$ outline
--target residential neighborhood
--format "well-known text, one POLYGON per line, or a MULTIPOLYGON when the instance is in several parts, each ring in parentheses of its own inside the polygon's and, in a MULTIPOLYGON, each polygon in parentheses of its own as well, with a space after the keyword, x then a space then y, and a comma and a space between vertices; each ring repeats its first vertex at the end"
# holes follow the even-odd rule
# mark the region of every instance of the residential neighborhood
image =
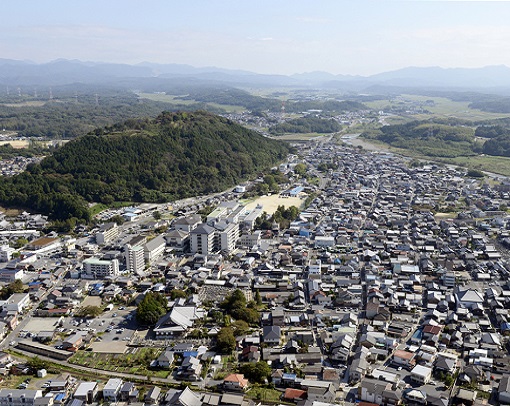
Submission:
POLYGON ((0 214, 0 279, 3 283, 0 320, 0 369, 5 379, 0 385, 0 405, 105 404, 110 403, 195 406, 214 405, 296 404, 300 406, 323 406, 328 404, 393 405, 455 405, 510 404, 510 357, 508 343, 510 332, 510 252, 510 181, 501 177, 468 178, 465 169, 407 159, 388 152, 372 152, 340 143, 334 136, 296 145, 297 152, 275 170, 286 179, 272 195, 278 205, 292 202, 299 209, 296 219, 277 218, 266 206, 242 196, 263 179, 258 179, 221 194, 176 202, 109 209, 98 214, 94 227, 78 225, 71 234, 44 233, 48 218, 32 213, 0 214), (299 164, 306 166, 306 175, 297 173, 299 164))

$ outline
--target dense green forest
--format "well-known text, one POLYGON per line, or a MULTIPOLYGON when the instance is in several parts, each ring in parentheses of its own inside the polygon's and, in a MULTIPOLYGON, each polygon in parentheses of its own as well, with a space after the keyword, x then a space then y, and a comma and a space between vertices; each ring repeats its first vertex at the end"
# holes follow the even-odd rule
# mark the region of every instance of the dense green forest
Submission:
POLYGON ((273 126, 268 129, 271 134, 298 133, 331 133, 340 131, 341 127, 339 123, 333 119, 327 119, 311 116, 306 116, 304 117, 298 118, 279 124, 273 126))
POLYGON ((475 135, 476 137, 487 138, 495 138, 503 135, 510 134, 510 130, 500 125, 482 125, 478 127, 477 127, 475 131, 475 135))
POLYGON ((467 156, 474 155, 480 152, 483 146, 474 139, 474 128, 459 124, 456 120, 447 124, 444 120, 441 121, 414 121, 403 124, 384 126, 377 130, 366 132, 362 135, 365 137, 379 140, 399 148, 409 149, 428 156, 439 157, 446 157, 467 156))
POLYGON ((155 117, 164 110, 182 110, 189 111, 204 108, 204 104, 176 105, 138 98, 133 92, 108 92, 97 97, 97 104, 95 94, 81 94, 75 97, 68 94, 64 94, 50 101, 44 101, 36 98, 11 96, 7 99, 0 100, 0 128, 18 132, 20 136, 31 137, 62 138, 72 138, 86 134, 96 128, 106 126, 132 118, 155 117))
POLYGON ((508 132, 507 134, 498 136, 494 138, 488 139, 483 146, 483 153, 490 155, 510 157, 510 135, 508 132))
POLYGON ((0 186, 0 203, 7 206, 15 206, 27 208, 50 215, 52 219, 63 221, 90 221, 87 202, 101 202, 107 204, 118 201, 161 202, 223 190, 272 166, 285 158, 289 150, 285 143, 269 139, 228 120, 205 112, 179 113, 164 112, 154 119, 132 119, 120 124, 111 126, 71 141, 37 165, 29 165, 27 171, 19 175, 4 179, 0 186))

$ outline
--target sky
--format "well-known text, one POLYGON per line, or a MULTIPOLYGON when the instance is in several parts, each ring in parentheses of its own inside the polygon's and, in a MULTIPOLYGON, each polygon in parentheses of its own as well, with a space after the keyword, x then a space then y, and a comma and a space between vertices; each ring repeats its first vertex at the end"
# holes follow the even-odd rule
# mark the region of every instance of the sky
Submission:
POLYGON ((103 0, 5 0, 0 2, 2 25, 0 32, 0 58, 46 62, 61 58, 88 61, 136 64, 142 62, 188 64, 197 67, 211 66, 270 74, 288 74, 321 71, 337 74, 368 75, 410 66, 477 67, 492 65, 510 65, 510 1, 401 0, 103 0))

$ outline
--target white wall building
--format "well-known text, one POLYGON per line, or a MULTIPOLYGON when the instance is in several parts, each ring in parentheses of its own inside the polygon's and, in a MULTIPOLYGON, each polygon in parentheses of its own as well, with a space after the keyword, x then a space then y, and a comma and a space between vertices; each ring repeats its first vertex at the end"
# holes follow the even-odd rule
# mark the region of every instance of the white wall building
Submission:
POLYGON ((119 236, 120 230, 115 222, 111 222, 105 224, 101 226, 99 232, 96 233, 96 244, 106 244, 114 240, 119 236))
POLYGON ((103 397, 105 401, 108 401, 113 402, 117 401, 118 396, 123 383, 122 379, 116 378, 112 378, 110 379, 109 379, 105 386, 103 390, 103 397))
POLYGON ((107 260, 101 260, 97 258, 93 257, 83 261, 83 265, 85 274, 89 277, 94 279, 99 278, 104 278, 110 276, 117 276, 119 273, 119 262, 117 259, 107 260))
POLYGON ((144 251, 144 258, 147 263, 151 264, 163 255, 165 249, 166 243, 165 239, 163 235, 158 235, 158 236, 145 244, 144 251))
POLYGON ((137 245, 133 246, 129 244, 125 245, 125 250, 126 266, 128 271, 136 273, 143 271, 145 267, 144 252, 144 247, 137 245))
POLYGON ((2 245, 4 246, 0 246, 0 262, 6 262, 11 261, 12 257, 12 255, 15 251, 15 249, 6 245, 2 245))
POLYGON ((233 251, 235 249, 237 240, 239 239, 240 230, 239 225, 235 223, 231 223, 224 229, 219 233, 220 237, 220 248, 222 251, 229 252, 233 251))
POLYGON ((191 231, 190 236, 190 248, 192 253, 198 253, 203 255, 207 255, 212 253, 216 251, 216 231, 213 227, 203 224, 191 231))

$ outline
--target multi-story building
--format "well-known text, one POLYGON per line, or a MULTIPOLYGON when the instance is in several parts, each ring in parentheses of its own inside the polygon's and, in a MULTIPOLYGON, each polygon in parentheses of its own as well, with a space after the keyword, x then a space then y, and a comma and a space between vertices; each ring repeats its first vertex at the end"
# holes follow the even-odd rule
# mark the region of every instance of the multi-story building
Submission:
POLYGON ((146 243, 144 249, 144 257, 146 262, 150 264, 152 263, 163 255, 166 245, 165 239, 163 235, 160 235, 146 243))
POLYGON ((116 402, 120 392, 123 383, 122 379, 116 378, 110 378, 106 384, 103 390, 103 397, 105 401, 116 402))
POLYGON ((132 246, 128 243, 125 247, 126 267, 128 271, 136 273, 143 271, 145 266, 144 253, 144 248, 141 246, 132 246))
POLYGON ((102 260, 94 257, 84 260, 83 264, 85 276, 96 279, 99 278, 104 278, 110 276, 117 276, 119 273, 119 262, 117 259, 107 260, 102 260))
POLYGON ((14 254, 15 249, 6 245, 4 245, 0 247, 0 262, 6 262, 11 261, 12 257, 13 252, 14 254))
POLYGON ((191 240, 191 244, 190 248, 192 253, 198 253, 203 255, 207 255, 213 253, 217 251, 216 236, 216 231, 213 227, 203 224, 192 230, 190 234, 191 240))
POLYGON ((112 222, 101 225, 100 230, 96 233, 96 244, 106 244, 114 240, 119 236, 120 230, 115 222, 112 222))
POLYGON ((0 406, 34 406, 35 400, 42 397, 42 390, 33 390, 13 389, 0 389, 0 406))
POLYGON ((219 232, 220 240, 220 248, 222 251, 229 252, 233 251, 235 249, 237 240, 239 239, 240 230, 239 225, 235 223, 232 223, 227 225, 224 229, 219 232))

